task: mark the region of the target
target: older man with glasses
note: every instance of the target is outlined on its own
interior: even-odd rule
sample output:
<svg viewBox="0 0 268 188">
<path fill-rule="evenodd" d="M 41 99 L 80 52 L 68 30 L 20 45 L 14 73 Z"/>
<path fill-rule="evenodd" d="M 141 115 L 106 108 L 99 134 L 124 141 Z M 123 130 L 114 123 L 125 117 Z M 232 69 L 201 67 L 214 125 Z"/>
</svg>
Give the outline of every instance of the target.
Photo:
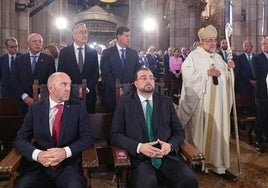
<svg viewBox="0 0 268 188">
<path fill-rule="evenodd" d="M 18 53 L 18 42 L 16 38 L 12 37 L 8 37 L 5 41 L 5 45 L 6 47 L 7 53 L 1 56 L 0 59 L 0 71 L 1 91 L 1 97 L 5 98 L 9 98 L 17 96 L 16 95 L 15 89 L 13 86 L 11 82 L 11 74 L 13 70 L 14 66 L 14 62 L 17 56 L 21 55 L 21 53 Z"/>
<path fill-rule="evenodd" d="M 186 134 L 186 140 L 192 144 L 205 154 L 205 163 L 206 171 L 210 170 L 229 180 L 235 180 L 238 178 L 228 170 L 230 166 L 230 151 L 229 147 L 230 133 L 230 116 L 232 105 L 232 91 L 234 83 L 231 83 L 232 72 L 230 69 L 234 68 L 234 62 L 231 60 L 226 64 L 219 54 L 216 53 L 217 31 L 215 27 L 210 25 L 197 31 L 200 39 L 200 47 L 190 53 L 182 65 L 182 73 L 183 83 L 178 113 Z"/>
</svg>

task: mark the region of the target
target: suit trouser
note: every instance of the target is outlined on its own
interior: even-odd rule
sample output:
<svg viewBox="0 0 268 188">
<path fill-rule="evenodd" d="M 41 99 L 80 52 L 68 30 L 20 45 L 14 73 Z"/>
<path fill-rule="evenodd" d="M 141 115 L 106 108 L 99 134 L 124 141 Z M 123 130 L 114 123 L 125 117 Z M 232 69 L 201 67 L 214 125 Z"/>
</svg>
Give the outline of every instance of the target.
<svg viewBox="0 0 268 188">
<path fill-rule="evenodd" d="M 261 142 L 263 138 L 263 136 L 267 138 L 268 138 L 268 105 L 268 100 L 256 99 L 257 115 L 257 120 L 255 132 L 256 132 L 257 140 Z"/>
<path fill-rule="evenodd" d="M 165 181 L 164 184 L 170 185 L 175 188 L 196 188 L 198 187 L 198 183 L 196 178 L 194 174 L 187 164 L 183 159 L 179 158 L 177 160 L 165 157 L 162 161 L 162 165 L 158 170 L 151 165 L 151 160 L 149 159 L 139 163 L 131 171 L 131 183 L 134 187 L 141 188 L 145 187 L 148 188 L 153 188 L 158 187 L 158 184 L 160 179 Z"/>
</svg>

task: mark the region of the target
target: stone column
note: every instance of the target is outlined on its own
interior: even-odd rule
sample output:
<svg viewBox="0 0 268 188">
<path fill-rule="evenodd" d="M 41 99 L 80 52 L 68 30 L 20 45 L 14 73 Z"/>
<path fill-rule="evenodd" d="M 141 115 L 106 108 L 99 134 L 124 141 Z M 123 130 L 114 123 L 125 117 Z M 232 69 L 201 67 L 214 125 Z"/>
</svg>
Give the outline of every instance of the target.
<svg viewBox="0 0 268 188">
<path fill-rule="evenodd" d="M 268 19 L 268 10 L 267 12 L 268 4 L 268 0 L 257 0 L 257 7 L 256 18 L 257 18 L 256 22 L 257 24 L 256 29 L 257 27 L 256 34 L 256 48 L 257 52 L 261 52 L 261 41 L 263 37 L 267 36 L 267 34 L 268 28 L 267 30 L 268 23 L 267 25 Z"/>
<path fill-rule="evenodd" d="M 129 16 L 128 27 L 130 28 L 131 32 L 131 42 L 130 47 L 134 48 L 132 49 L 138 50 L 143 49 L 143 37 L 144 37 L 143 33 L 142 22 L 141 24 L 143 17 L 143 3 L 140 3 L 140 0 L 132 0 L 130 1 L 129 2 Z"/>
<path fill-rule="evenodd" d="M 0 24 L 1 34 L 1 54 L 5 52 L 5 48 L 4 41 L 7 37 L 12 36 L 16 38 L 17 38 L 20 47 L 19 48 L 19 52 L 23 52 L 27 51 L 25 44 L 28 32 L 28 22 L 29 24 L 28 17 L 28 10 L 26 9 L 23 11 L 15 11 L 15 5 L 15 0 L 11 0 L 9 1 L 1 1 L 0 4 L 1 11 L 0 16 L 0 20 L 1 26 Z M 26 0 L 18 0 L 16 2 L 21 3 L 27 3 Z"/>
<path fill-rule="evenodd" d="M 27 38 L 27 37 L 29 34 L 29 11 L 27 7 L 24 11 L 20 11 L 16 12 L 16 21 L 17 19 L 16 28 L 17 33 L 18 39 L 17 37 L 19 44 L 19 51 L 23 53 L 29 52 L 26 44 Z M 20 0 L 17 2 L 22 3 L 28 3 L 28 1 L 24 0 Z"/>
<path fill-rule="evenodd" d="M 131 46 L 137 50 L 138 50 L 142 49 L 147 50 L 150 45 L 155 45 L 157 49 L 161 46 L 159 41 L 161 37 L 162 27 L 160 30 L 160 26 L 162 26 L 163 18 L 163 5 L 164 1 L 162 0 L 157 0 L 153 1 L 149 0 L 133 0 L 129 1 L 129 23 L 132 33 L 132 37 Z M 146 17 L 152 17 L 157 23 L 158 24 L 156 29 L 148 33 L 144 31 L 143 24 L 144 19 L 148 18 Z"/>
</svg>

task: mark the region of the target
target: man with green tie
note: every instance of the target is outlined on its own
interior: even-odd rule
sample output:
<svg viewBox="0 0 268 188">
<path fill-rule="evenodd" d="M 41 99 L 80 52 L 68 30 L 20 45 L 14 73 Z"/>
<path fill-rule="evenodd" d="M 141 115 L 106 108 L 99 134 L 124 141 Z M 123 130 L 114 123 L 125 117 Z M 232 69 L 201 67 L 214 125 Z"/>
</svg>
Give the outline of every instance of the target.
<svg viewBox="0 0 268 188">
<path fill-rule="evenodd" d="M 135 73 L 134 83 L 137 90 L 124 96 L 119 101 L 114 116 L 111 132 L 111 143 L 116 146 L 123 148 L 129 153 L 131 160 L 131 185 L 135 187 L 139 187 L 154 188 L 158 186 L 158 180 L 162 178 L 168 182 L 168 186 L 177 187 L 193 187 L 191 188 L 198 187 L 198 183 L 194 174 L 182 158 L 178 155 L 179 151 L 179 146 L 183 143 L 185 136 L 184 132 L 173 105 L 171 98 L 154 92 L 155 84 L 155 79 L 152 72 L 147 68 L 142 68 Z"/>
<path fill-rule="evenodd" d="M 243 52 L 245 52 L 238 56 L 237 61 L 238 68 L 236 80 L 236 91 L 242 93 L 249 92 L 253 94 L 256 83 L 254 72 L 253 73 L 252 58 L 256 55 L 251 51 L 253 50 L 253 46 L 251 42 L 249 40 L 245 40 L 243 43 Z"/>
<path fill-rule="evenodd" d="M 220 51 L 218 52 L 219 56 L 220 54 L 221 56 L 226 63 L 228 62 L 228 58 L 227 47 L 228 47 L 227 45 L 227 41 L 225 37 L 223 37 L 222 39 L 221 37 L 220 44 Z M 237 55 L 234 53 L 232 53 L 232 59 L 235 63 L 236 64 Z"/>
</svg>

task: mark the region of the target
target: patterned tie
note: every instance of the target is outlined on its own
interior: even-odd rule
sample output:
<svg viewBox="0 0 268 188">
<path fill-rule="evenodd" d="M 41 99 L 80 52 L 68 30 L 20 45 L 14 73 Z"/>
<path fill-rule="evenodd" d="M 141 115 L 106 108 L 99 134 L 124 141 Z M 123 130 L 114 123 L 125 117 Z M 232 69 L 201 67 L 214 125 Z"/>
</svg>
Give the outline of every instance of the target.
<svg viewBox="0 0 268 188">
<path fill-rule="evenodd" d="M 10 71 L 12 71 L 14 66 L 14 56 L 11 56 L 10 69 Z"/>
<path fill-rule="evenodd" d="M 31 66 L 32 70 L 32 73 L 34 73 L 35 68 L 37 61 L 36 60 L 38 56 L 31 56 L 32 58 Z"/>
<path fill-rule="evenodd" d="M 78 65 L 81 73 L 82 73 L 83 67 L 83 60 L 82 49 L 84 48 L 79 47 L 81 48 L 78 48 L 79 52 L 78 55 Z"/>
<path fill-rule="evenodd" d="M 57 146 L 58 141 L 60 133 L 61 122 L 62 112 L 62 104 L 58 104 L 54 107 L 57 108 L 57 113 L 56 111 L 55 119 L 53 125 L 53 130 L 52 135 L 55 146 Z"/>
<path fill-rule="evenodd" d="M 121 50 L 121 54 L 120 58 L 122 67 L 124 67 L 125 61 L 125 49 L 121 49 L 120 52 Z"/>
<path fill-rule="evenodd" d="M 146 101 L 146 124 L 148 132 L 149 138 L 149 140 L 150 142 L 155 141 L 153 129 L 152 112 L 152 108 L 148 99 L 144 101 Z M 158 169 L 159 169 L 162 164 L 162 159 L 160 158 L 151 158 L 151 162 L 154 167 Z"/>
</svg>

